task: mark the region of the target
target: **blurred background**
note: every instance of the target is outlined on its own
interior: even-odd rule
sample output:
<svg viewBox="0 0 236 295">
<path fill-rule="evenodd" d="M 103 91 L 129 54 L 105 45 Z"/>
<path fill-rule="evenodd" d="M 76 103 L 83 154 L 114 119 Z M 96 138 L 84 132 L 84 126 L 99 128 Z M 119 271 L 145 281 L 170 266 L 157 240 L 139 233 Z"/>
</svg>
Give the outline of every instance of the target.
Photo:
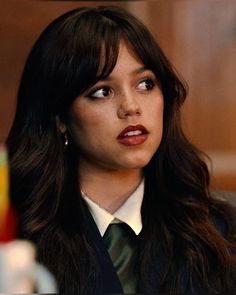
<svg viewBox="0 0 236 295">
<path fill-rule="evenodd" d="M 17 90 L 25 60 L 34 42 L 41 32 L 51 20 L 68 10 L 81 6 L 108 5 L 117 5 L 128 9 L 145 23 L 153 33 L 161 46 L 175 67 L 188 83 L 189 87 L 189 94 L 183 109 L 183 125 L 185 132 L 192 142 L 211 157 L 212 162 L 209 166 L 212 173 L 212 188 L 227 191 L 236 191 L 236 1 L 220 0 L 177 0 L 129 1 L 75 1 L 21 0 L 8 0 L 1 3 L 0 16 L 0 143 L 4 142 L 11 126 L 15 111 Z"/>
</svg>

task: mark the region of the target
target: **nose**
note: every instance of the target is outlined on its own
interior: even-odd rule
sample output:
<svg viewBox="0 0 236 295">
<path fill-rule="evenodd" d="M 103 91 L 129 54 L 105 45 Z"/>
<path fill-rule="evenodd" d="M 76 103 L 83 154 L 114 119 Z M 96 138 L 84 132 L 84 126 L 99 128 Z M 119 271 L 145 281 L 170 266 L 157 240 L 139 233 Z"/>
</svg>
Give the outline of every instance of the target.
<svg viewBox="0 0 236 295">
<path fill-rule="evenodd" d="M 119 104 L 117 113 L 119 118 L 122 119 L 124 119 L 131 116 L 138 116 L 142 114 L 141 108 L 137 101 L 137 100 L 135 97 L 134 98 L 135 94 L 127 93 L 123 93 L 121 96 Z"/>
</svg>

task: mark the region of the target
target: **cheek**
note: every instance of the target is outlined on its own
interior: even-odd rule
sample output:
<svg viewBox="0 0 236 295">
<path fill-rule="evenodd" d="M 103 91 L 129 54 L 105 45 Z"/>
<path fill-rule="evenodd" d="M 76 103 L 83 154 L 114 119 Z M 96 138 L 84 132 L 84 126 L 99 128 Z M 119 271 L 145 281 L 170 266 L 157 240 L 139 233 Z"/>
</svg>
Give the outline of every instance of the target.
<svg viewBox="0 0 236 295">
<path fill-rule="evenodd" d="M 162 118 L 163 117 L 163 113 L 164 107 L 163 99 L 159 99 L 161 100 L 158 100 L 154 107 L 152 108 L 154 113 L 161 115 L 158 117 Z"/>
<path fill-rule="evenodd" d="M 91 142 L 100 135 L 101 132 L 109 121 L 105 114 L 101 114 L 101 112 L 96 110 L 91 110 L 87 108 L 85 108 L 79 107 L 81 108 L 76 108 L 76 110 L 72 110 L 71 114 L 70 127 L 71 132 L 76 141 L 80 144 L 84 142 L 85 143 L 89 141 Z"/>
<path fill-rule="evenodd" d="M 154 100 L 149 106 L 148 113 L 148 118 L 153 121 L 153 124 L 157 124 L 162 126 L 164 111 L 164 101 L 162 97 L 158 97 L 160 98 L 158 100 Z"/>
</svg>

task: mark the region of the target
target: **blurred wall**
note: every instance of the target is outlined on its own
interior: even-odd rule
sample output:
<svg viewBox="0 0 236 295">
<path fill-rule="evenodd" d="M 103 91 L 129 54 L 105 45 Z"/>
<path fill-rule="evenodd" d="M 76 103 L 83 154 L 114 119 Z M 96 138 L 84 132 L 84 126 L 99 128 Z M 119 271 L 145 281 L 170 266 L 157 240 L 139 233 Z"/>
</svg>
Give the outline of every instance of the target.
<svg viewBox="0 0 236 295">
<path fill-rule="evenodd" d="M 228 190 L 236 190 L 236 42 L 236 1 L 220 0 L 207 0 L 203 1 L 193 0 L 119 1 L 102 1 L 96 2 L 84 1 L 67 1 L 9 0 L 1 3 L 0 16 L 0 136 L 0 143 L 5 140 L 12 122 L 15 110 L 16 97 L 17 89 L 25 59 L 33 43 L 43 29 L 52 19 L 66 11 L 79 6 L 98 5 L 108 4 L 117 5 L 127 8 L 141 19 L 151 30 L 174 65 L 189 84 L 190 91 L 185 105 L 183 109 L 183 126 L 188 136 L 198 147 L 206 152 L 212 158 L 212 187 Z"/>
</svg>

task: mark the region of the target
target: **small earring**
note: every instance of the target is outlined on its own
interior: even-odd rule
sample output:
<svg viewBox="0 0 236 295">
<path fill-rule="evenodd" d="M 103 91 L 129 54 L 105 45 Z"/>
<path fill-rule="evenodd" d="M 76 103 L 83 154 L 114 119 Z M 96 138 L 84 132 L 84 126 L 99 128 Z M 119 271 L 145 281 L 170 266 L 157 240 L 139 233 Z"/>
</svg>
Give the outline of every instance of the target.
<svg viewBox="0 0 236 295">
<path fill-rule="evenodd" d="M 63 133 L 64 141 L 64 148 L 66 148 L 67 147 L 69 142 L 68 139 L 67 132 L 65 132 Z"/>
</svg>

